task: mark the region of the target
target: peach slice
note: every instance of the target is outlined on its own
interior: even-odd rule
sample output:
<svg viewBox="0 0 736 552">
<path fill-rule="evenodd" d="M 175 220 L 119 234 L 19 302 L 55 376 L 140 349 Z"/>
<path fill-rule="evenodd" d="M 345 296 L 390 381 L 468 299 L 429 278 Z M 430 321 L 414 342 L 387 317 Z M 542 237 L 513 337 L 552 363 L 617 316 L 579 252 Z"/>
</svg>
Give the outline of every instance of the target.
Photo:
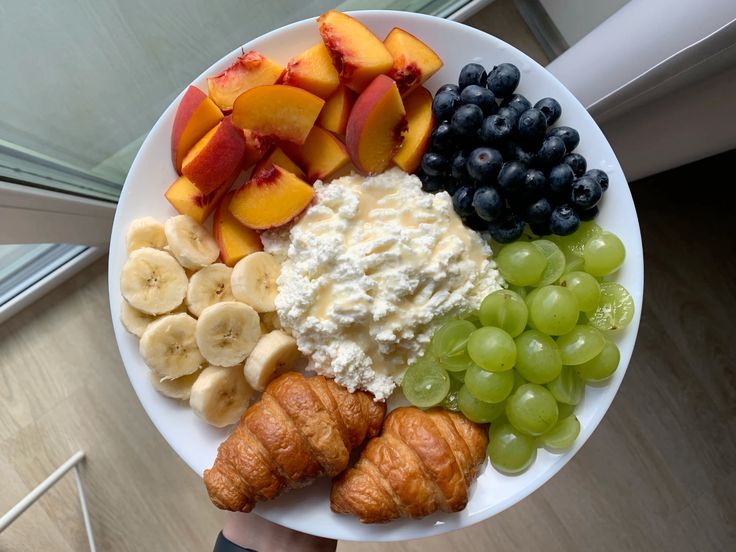
<svg viewBox="0 0 736 552">
<path fill-rule="evenodd" d="M 319 116 L 317 122 L 321 127 L 338 135 L 344 135 L 346 128 L 348 119 L 356 98 L 355 93 L 344 85 L 340 85 L 336 91 L 328 98 Z"/>
<path fill-rule="evenodd" d="M 393 57 L 393 64 L 387 75 L 396 81 L 401 95 L 405 96 L 409 94 L 428 79 L 444 65 L 441 58 L 423 42 L 403 29 L 394 28 L 387 36 L 383 42 Z"/>
<path fill-rule="evenodd" d="M 331 57 L 324 43 L 321 42 L 290 59 L 287 65 L 286 70 L 281 79 L 281 83 L 298 87 L 306 90 L 322 98 L 327 98 L 336 90 L 340 83 L 338 74 L 332 63 Z"/>
<path fill-rule="evenodd" d="M 229 210 L 240 223 L 255 230 L 263 230 L 280 226 L 289 222 L 301 213 L 310 203 L 315 193 L 313 188 L 295 175 L 276 165 L 271 165 L 253 177 L 242 187 L 235 192 L 229 204 Z"/>
<path fill-rule="evenodd" d="M 331 133 L 315 125 L 308 136 L 304 144 L 300 146 L 284 143 L 282 147 L 288 156 L 295 160 L 301 166 L 305 168 L 307 179 L 310 182 L 320 179 L 324 180 L 328 178 L 336 171 L 348 163 L 350 158 L 344 144 Z"/>
<path fill-rule="evenodd" d="M 207 133 L 187 154 L 183 161 L 182 168 L 182 174 L 191 180 L 204 194 L 208 194 L 216 190 L 225 184 L 235 171 L 241 169 L 246 147 L 246 139 L 242 130 L 232 125 L 231 117 L 227 115 L 219 125 Z"/>
<path fill-rule="evenodd" d="M 227 192 L 230 186 L 226 185 L 209 194 L 203 194 L 186 176 L 179 176 L 172 184 L 164 194 L 166 198 L 178 213 L 188 215 L 202 225 L 209 215 L 216 207 L 220 198 Z"/>
<path fill-rule="evenodd" d="M 300 144 L 304 143 L 324 104 L 324 100 L 306 90 L 286 85 L 265 85 L 252 88 L 239 96 L 235 102 L 232 115 L 234 125 L 240 128 L 252 130 L 262 136 L 280 139 Z"/>
<path fill-rule="evenodd" d="M 171 137 L 171 149 L 172 161 L 177 172 L 181 174 L 181 166 L 186 153 L 211 129 L 217 125 L 223 118 L 223 114 L 214 102 L 200 90 L 190 85 L 184 94 L 175 114 Z"/>
<path fill-rule="evenodd" d="M 260 161 L 258 163 L 253 169 L 252 175 L 254 176 L 271 165 L 278 165 L 302 179 L 306 179 L 306 175 L 298 165 L 287 156 L 282 149 L 278 147 L 274 147 L 270 153 Z"/>
<path fill-rule="evenodd" d="M 209 95 L 216 104 L 224 111 L 228 111 L 232 109 L 235 99 L 245 91 L 256 86 L 273 84 L 277 82 L 284 70 L 282 66 L 256 51 L 251 50 L 243 54 L 231 65 L 220 73 L 207 79 Z"/>
<path fill-rule="evenodd" d="M 434 122 L 432 111 L 432 95 L 426 88 L 420 87 L 403 99 L 408 125 L 408 129 L 401 147 L 393 159 L 394 163 L 408 174 L 416 171 L 420 164 L 422 155 L 426 152 Z"/>
<path fill-rule="evenodd" d="M 242 169 L 247 170 L 262 159 L 271 146 L 271 141 L 250 130 L 244 129 L 245 143 L 245 149 L 242 162 Z"/>
<path fill-rule="evenodd" d="M 264 249 L 259 234 L 254 230 L 242 225 L 230 212 L 228 206 L 235 191 L 231 191 L 224 196 L 215 209 L 213 216 L 213 235 L 220 248 L 220 257 L 225 264 L 232 267 L 241 259 L 249 254 Z"/>
<path fill-rule="evenodd" d="M 364 25 L 352 17 L 340 12 L 330 10 L 320 16 L 317 20 L 319 31 L 340 77 L 341 82 L 359 94 L 377 75 L 387 73 L 393 65 L 393 57 L 384 44 Z"/>
<path fill-rule="evenodd" d="M 395 81 L 386 75 L 378 75 L 359 96 L 351 112 L 346 129 L 346 146 L 354 165 L 363 173 L 372 174 L 380 173 L 387 168 L 393 157 L 402 144 L 404 134 L 407 128 L 406 112 Z"/>
</svg>

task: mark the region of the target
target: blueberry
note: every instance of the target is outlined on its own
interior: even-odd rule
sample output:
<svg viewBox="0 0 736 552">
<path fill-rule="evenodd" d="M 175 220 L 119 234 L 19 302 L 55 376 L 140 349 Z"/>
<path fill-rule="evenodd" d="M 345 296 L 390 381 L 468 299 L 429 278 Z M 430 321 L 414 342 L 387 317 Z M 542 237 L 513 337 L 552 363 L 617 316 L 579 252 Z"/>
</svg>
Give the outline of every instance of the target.
<svg viewBox="0 0 736 552">
<path fill-rule="evenodd" d="M 478 216 L 483 220 L 491 222 L 497 219 L 505 211 L 505 202 L 503 198 L 495 188 L 491 187 L 480 187 L 475 191 L 472 204 Z"/>
<path fill-rule="evenodd" d="M 591 207 L 593 208 L 582 210 L 576 210 L 576 212 L 581 221 L 588 221 L 592 220 L 597 216 L 599 212 L 599 207 L 597 206 Z"/>
<path fill-rule="evenodd" d="M 460 104 L 459 94 L 449 91 L 445 91 L 435 95 L 432 104 L 432 113 L 437 120 L 441 121 L 450 119 L 457 108 Z"/>
<path fill-rule="evenodd" d="M 436 94 L 438 94 L 445 91 L 449 91 L 453 93 L 459 97 L 460 91 L 459 87 L 455 84 L 449 83 L 442 86 L 437 90 Z"/>
<path fill-rule="evenodd" d="M 517 133 L 520 143 L 525 147 L 540 147 L 545 137 L 545 132 L 547 127 L 546 120 L 542 112 L 534 108 L 529 108 L 520 115 L 517 125 Z"/>
<path fill-rule="evenodd" d="M 444 121 L 439 123 L 432 131 L 430 137 L 430 150 L 441 153 L 448 153 L 455 149 L 455 145 L 456 139 L 452 130 L 449 122 Z"/>
<path fill-rule="evenodd" d="M 528 205 L 524 213 L 524 217 L 527 222 L 531 224 L 547 223 L 549 221 L 553 208 L 546 198 L 543 197 Z"/>
<path fill-rule="evenodd" d="M 463 186 L 456 190 L 452 196 L 452 201 L 453 207 L 457 214 L 462 217 L 469 216 L 475 212 L 473 205 L 474 189 L 469 186 Z"/>
<path fill-rule="evenodd" d="M 580 141 L 579 133 L 573 128 L 565 126 L 560 126 L 549 129 L 547 133 L 548 136 L 558 136 L 564 140 L 567 152 L 571 152 L 576 148 Z"/>
<path fill-rule="evenodd" d="M 527 167 L 519 161 L 512 161 L 504 163 L 498 174 L 497 180 L 499 189 L 504 193 L 509 194 L 513 194 L 518 193 L 524 181 L 527 171 Z"/>
<path fill-rule="evenodd" d="M 568 197 L 574 178 L 574 174 L 571 167 L 568 165 L 563 163 L 555 166 L 550 169 L 547 178 L 549 189 L 555 195 L 559 197 Z"/>
<path fill-rule="evenodd" d="M 577 153 L 569 153 L 563 158 L 563 162 L 569 165 L 572 169 L 575 176 L 578 177 L 583 176 L 586 170 L 587 164 L 586 159 L 581 155 Z"/>
<path fill-rule="evenodd" d="M 521 77 L 519 69 L 515 65 L 508 63 L 502 63 L 492 69 L 488 76 L 487 86 L 493 93 L 496 97 L 505 98 L 511 96 L 518 85 Z"/>
<path fill-rule="evenodd" d="M 497 113 L 499 116 L 503 117 L 508 120 L 510 125 L 515 129 L 518 123 L 520 112 L 513 108 L 514 107 L 500 107 Z"/>
<path fill-rule="evenodd" d="M 514 126 L 511 121 L 498 113 L 484 119 L 479 130 L 479 136 L 482 143 L 495 146 L 500 146 L 511 137 L 514 130 Z"/>
<path fill-rule="evenodd" d="M 543 172 L 536 169 L 529 169 L 526 173 L 522 184 L 518 192 L 520 195 L 528 200 L 534 200 L 544 195 L 547 190 L 547 180 Z"/>
<path fill-rule="evenodd" d="M 540 110 L 544 114 L 547 121 L 547 125 L 550 126 L 558 120 L 562 113 L 562 109 L 559 103 L 554 98 L 548 97 L 540 100 L 534 104 L 534 107 Z"/>
<path fill-rule="evenodd" d="M 423 155 L 421 161 L 421 167 L 424 173 L 430 176 L 442 176 L 448 174 L 450 168 L 450 164 L 447 158 L 441 154 L 433 152 L 428 152 Z"/>
<path fill-rule="evenodd" d="M 472 182 L 472 180 L 468 178 L 469 179 L 460 180 L 453 178 L 446 178 L 444 181 L 444 190 L 451 196 L 460 188 Z"/>
<path fill-rule="evenodd" d="M 479 106 L 472 104 L 459 106 L 452 116 L 451 123 L 451 128 L 456 135 L 463 137 L 470 137 L 476 135 L 480 127 L 483 120 L 483 112 Z"/>
<path fill-rule="evenodd" d="M 484 231 L 488 230 L 489 223 L 481 218 L 476 214 L 472 214 L 465 217 L 460 217 L 464 225 L 474 230 L 479 231 Z"/>
<path fill-rule="evenodd" d="M 439 192 L 443 190 L 444 184 L 444 178 L 440 176 L 429 176 L 421 173 L 420 178 L 422 182 L 422 190 L 426 192 L 434 194 Z"/>
<path fill-rule="evenodd" d="M 502 101 L 501 106 L 504 107 L 509 107 L 514 109 L 520 114 L 532 107 L 531 102 L 524 96 L 520 94 L 513 94 Z"/>
<path fill-rule="evenodd" d="M 586 172 L 585 175 L 593 178 L 597 181 L 601 188 L 604 193 L 607 190 L 609 185 L 609 178 L 607 174 L 603 171 L 599 169 L 592 169 Z"/>
<path fill-rule="evenodd" d="M 503 151 L 505 159 L 522 161 L 521 162 L 528 166 L 532 164 L 533 159 L 533 155 L 517 144 L 509 141 Z"/>
<path fill-rule="evenodd" d="M 570 201 L 573 207 L 579 210 L 584 210 L 592 208 L 600 201 L 602 194 L 602 190 L 599 184 L 594 178 L 584 176 L 574 181 L 571 188 Z"/>
<path fill-rule="evenodd" d="M 503 158 L 499 151 L 492 148 L 480 147 L 475 149 L 469 154 L 467 162 L 467 169 L 470 176 L 477 181 L 486 183 L 490 181 L 494 181 L 500 170 L 503 164 Z"/>
<path fill-rule="evenodd" d="M 580 219 L 569 204 L 561 204 L 554 208 L 550 216 L 549 225 L 551 233 L 562 236 L 570 235 L 580 226 Z"/>
<path fill-rule="evenodd" d="M 482 65 L 475 63 L 469 63 L 462 68 L 459 75 L 458 85 L 461 91 L 467 86 L 472 85 L 485 86 L 487 79 L 486 71 Z"/>
<path fill-rule="evenodd" d="M 455 153 L 451 158 L 450 165 L 450 172 L 453 178 L 459 179 L 468 178 L 467 167 L 466 168 L 467 160 L 467 155 L 464 151 L 460 150 Z"/>
<path fill-rule="evenodd" d="M 498 109 L 498 105 L 492 92 L 486 88 L 476 85 L 469 85 L 463 89 L 460 95 L 461 102 L 465 104 L 474 104 L 481 108 L 485 116 L 495 113 Z"/>
<path fill-rule="evenodd" d="M 549 220 L 541 222 L 533 223 L 529 223 L 530 230 L 537 236 L 542 237 L 550 234 L 550 227 Z"/>
<path fill-rule="evenodd" d="M 562 162 L 565 155 L 565 145 L 562 139 L 556 136 L 549 136 L 544 139 L 541 147 L 534 156 L 534 163 L 538 166 L 545 168 L 546 167 L 551 167 Z"/>
<path fill-rule="evenodd" d="M 515 241 L 522 235 L 524 228 L 524 221 L 516 215 L 512 213 L 509 213 L 500 220 L 490 224 L 489 229 L 491 235 L 494 240 L 500 243 L 509 243 Z"/>
</svg>

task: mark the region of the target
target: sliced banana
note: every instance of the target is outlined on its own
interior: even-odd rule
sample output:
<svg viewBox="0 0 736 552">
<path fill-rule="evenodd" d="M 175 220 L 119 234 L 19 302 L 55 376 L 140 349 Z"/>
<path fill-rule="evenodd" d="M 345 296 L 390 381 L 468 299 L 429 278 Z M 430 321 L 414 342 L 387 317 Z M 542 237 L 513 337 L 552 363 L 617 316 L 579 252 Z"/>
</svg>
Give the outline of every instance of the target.
<svg viewBox="0 0 736 552">
<path fill-rule="evenodd" d="M 192 386 L 189 401 L 190 406 L 196 414 L 212 425 L 220 428 L 237 422 L 248 407 L 253 391 L 244 378 L 241 366 L 224 367 L 218 366 L 209 366 L 202 371 Z"/>
<path fill-rule="evenodd" d="M 174 256 L 184 268 L 197 269 L 214 263 L 219 255 L 219 248 L 215 240 L 205 228 L 188 215 L 179 215 L 170 218 L 163 224 L 169 248 Z"/>
<path fill-rule="evenodd" d="M 199 317 L 205 308 L 214 304 L 225 301 L 234 301 L 235 299 L 231 290 L 231 278 L 232 268 L 220 263 L 216 263 L 203 268 L 196 273 L 190 278 L 186 299 L 187 305 L 189 310 L 194 316 Z"/>
<path fill-rule="evenodd" d="M 128 253 L 144 247 L 151 247 L 157 249 L 162 249 L 167 245 L 167 241 L 163 224 L 152 217 L 143 217 L 132 221 L 126 233 L 126 244 Z"/>
<path fill-rule="evenodd" d="M 297 347 L 296 340 L 281 330 L 275 330 L 262 336 L 246 360 L 244 367 L 245 378 L 251 387 L 258 391 L 263 391 L 276 374 L 292 370 L 302 357 Z"/>
<path fill-rule="evenodd" d="M 278 287 L 276 281 L 280 273 L 280 265 L 273 256 L 264 252 L 255 252 L 243 258 L 234 266 L 231 278 L 231 284 L 232 292 L 235 298 L 250 305 L 258 312 L 270 312 L 275 310 L 275 300 L 278 293 Z"/>
<path fill-rule="evenodd" d="M 142 335 L 139 345 L 140 352 L 146 364 L 162 379 L 175 379 L 195 372 L 204 364 L 205 360 L 199 350 L 195 337 L 197 321 L 188 314 L 184 313 L 165 315 L 150 323 Z"/>
<path fill-rule="evenodd" d="M 143 247 L 132 252 L 122 269 L 120 280 L 121 292 L 124 299 L 134 308 L 145 313 L 153 315 L 166 313 L 178 307 L 183 301 L 187 291 L 188 281 L 183 269 L 174 257 L 163 251 L 148 247 Z"/>
<path fill-rule="evenodd" d="M 261 336 L 260 321 L 257 313 L 249 306 L 243 303 L 232 301 L 227 301 L 214 304 L 204 309 L 196 323 L 196 342 L 203 356 L 210 364 L 218 366 L 232 366 L 242 363 L 255 346 Z"/>
<path fill-rule="evenodd" d="M 127 331 L 140 338 L 149 324 L 155 320 L 156 316 L 150 315 L 136 309 L 131 306 L 122 298 L 121 303 L 120 320 Z"/>
<path fill-rule="evenodd" d="M 189 400 L 192 386 L 195 382 L 202 370 L 198 370 L 195 372 L 172 380 L 161 379 L 159 375 L 153 371 L 149 371 L 149 378 L 151 383 L 156 390 L 162 394 L 168 397 L 179 400 Z"/>
<path fill-rule="evenodd" d="M 261 321 L 269 331 L 273 330 L 282 329 L 282 326 L 280 320 L 276 311 L 260 313 Z"/>
</svg>

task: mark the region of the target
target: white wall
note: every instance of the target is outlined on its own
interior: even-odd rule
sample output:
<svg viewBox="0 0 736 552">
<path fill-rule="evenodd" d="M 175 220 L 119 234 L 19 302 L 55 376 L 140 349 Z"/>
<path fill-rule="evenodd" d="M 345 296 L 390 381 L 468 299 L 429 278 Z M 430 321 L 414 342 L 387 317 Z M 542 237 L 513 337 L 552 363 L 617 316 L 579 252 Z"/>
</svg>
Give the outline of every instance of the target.
<svg viewBox="0 0 736 552">
<path fill-rule="evenodd" d="M 574 44 L 630 0 L 540 0 L 540 2 L 569 45 Z"/>
</svg>

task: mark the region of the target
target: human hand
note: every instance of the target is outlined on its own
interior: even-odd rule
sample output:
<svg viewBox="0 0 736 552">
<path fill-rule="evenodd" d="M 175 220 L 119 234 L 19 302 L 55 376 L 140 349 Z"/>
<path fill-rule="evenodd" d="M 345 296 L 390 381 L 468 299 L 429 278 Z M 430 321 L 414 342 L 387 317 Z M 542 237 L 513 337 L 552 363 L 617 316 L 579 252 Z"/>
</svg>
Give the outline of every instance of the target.
<svg viewBox="0 0 736 552">
<path fill-rule="evenodd" d="M 338 541 L 310 535 L 286 528 L 266 520 L 257 515 L 238 512 L 227 512 L 223 535 L 231 542 L 245 548 L 249 548 L 261 552 L 335 552 Z"/>
</svg>

